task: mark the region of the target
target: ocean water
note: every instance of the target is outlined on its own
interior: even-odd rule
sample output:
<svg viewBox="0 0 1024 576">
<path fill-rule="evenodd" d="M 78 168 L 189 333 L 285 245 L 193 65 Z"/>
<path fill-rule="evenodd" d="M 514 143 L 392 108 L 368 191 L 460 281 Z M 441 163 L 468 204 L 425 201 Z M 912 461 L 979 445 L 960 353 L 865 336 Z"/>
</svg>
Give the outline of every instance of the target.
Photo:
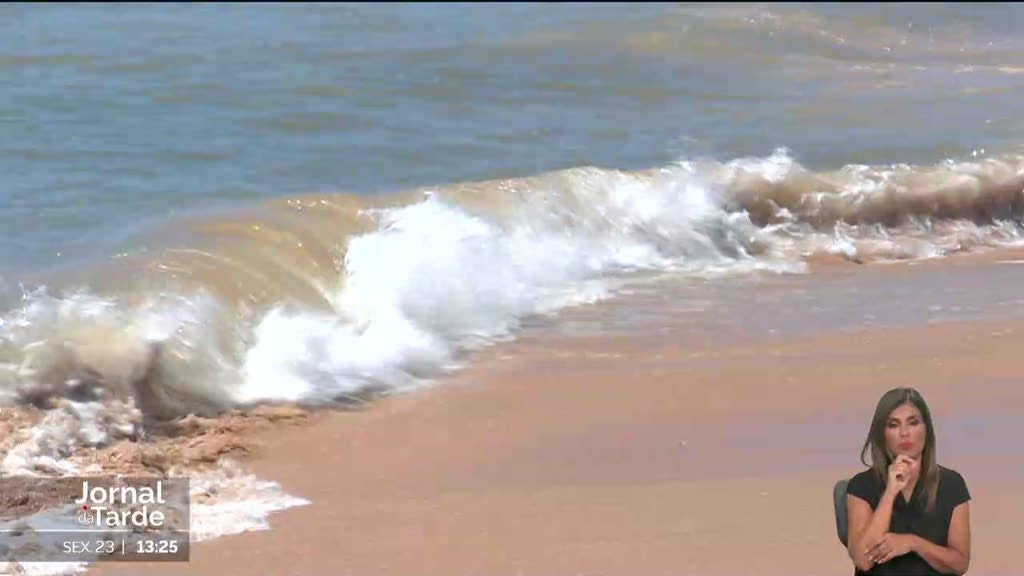
<svg viewBox="0 0 1024 576">
<path fill-rule="evenodd" d="M 661 4 L 533 5 L 415 4 L 403 5 L 343 4 L 313 5 L 6 5 L 0 8 L 0 224 L 0 277 L 15 284 L 23 274 L 85 258 L 104 258 L 138 242 L 138 236 L 174 217 L 271 198 L 326 190 L 372 195 L 416 186 L 522 176 L 583 165 L 630 169 L 663 166 L 683 158 L 767 156 L 782 146 L 809 169 L 836 169 L 848 164 L 930 164 L 1015 150 L 1023 124 L 1019 92 L 1024 79 L 1024 43 L 1017 34 L 1024 12 L 1016 5 L 864 6 L 667 5 Z"/>
<path fill-rule="evenodd" d="M 413 389 L 458 366 L 465 351 L 515 336 L 529 319 L 614 296 L 644 274 L 720 280 L 739 290 L 758 275 L 799 274 L 809 258 L 827 256 L 862 261 L 912 259 L 1021 243 L 1024 205 L 1024 38 L 1024 10 L 1016 5 L 415 4 L 104 5 L 0 5 L 0 403 L 15 404 L 58 398 L 67 411 L 44 421 L 35 438 L 0 463 L 3 473 L 67 473 L 61 459 L 78 449 L 123 438 L 143 417 L 162 419 L 278 400 L 317 404 L 366 392 Z"/>
</svg>

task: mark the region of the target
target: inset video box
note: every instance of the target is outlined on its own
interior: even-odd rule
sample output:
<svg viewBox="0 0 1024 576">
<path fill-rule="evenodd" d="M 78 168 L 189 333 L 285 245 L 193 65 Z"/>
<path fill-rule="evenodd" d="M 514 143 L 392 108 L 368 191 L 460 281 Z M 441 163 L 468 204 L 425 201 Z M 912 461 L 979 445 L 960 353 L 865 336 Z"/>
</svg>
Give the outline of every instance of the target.
<svg viewBox="0 0 1024 576">
<path fill-rule="evenodd" d="M 189 478 L 101 477 L 68 477 L 64 478 L 0 477 L 0 562 L 55 562 L 152 561 L 185 562 L 189 560 L 190 505 Z"/>
</svg>

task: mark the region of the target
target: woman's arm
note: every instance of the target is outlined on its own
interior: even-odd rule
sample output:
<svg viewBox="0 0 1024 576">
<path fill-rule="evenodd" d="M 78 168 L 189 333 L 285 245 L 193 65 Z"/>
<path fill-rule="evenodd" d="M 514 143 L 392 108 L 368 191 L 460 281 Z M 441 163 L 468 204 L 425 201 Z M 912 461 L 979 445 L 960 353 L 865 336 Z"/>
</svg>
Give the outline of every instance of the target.
<svg viewBox="0 0 1024 576">
<path fill-rule="evenodd" d="M 915 552 L 937 571 L 947 574 L 954 574 L 961 575 L 967 572 L 970 562 L 969 502 L 964 502 L 956 507 L 952 514 L 948 536 L 948 547 L 944 547 L 920 537 L 915 536 L 911 545 L 911 550 Z"/>
<path fill-rule="evenodd" d="M 875 562 L 867 557 L 867 550 L 889 530 L 893 505 L 895 498 L 895 491 L 887 489 L 883 494 L 876 509 L 872 511 L 870 504 L 858 497 L 847 494 L 847 502 L 849 525 L 848 553 L 857 568 L 862 571 L 868 571 L 874 566 Z"/>
</svg>

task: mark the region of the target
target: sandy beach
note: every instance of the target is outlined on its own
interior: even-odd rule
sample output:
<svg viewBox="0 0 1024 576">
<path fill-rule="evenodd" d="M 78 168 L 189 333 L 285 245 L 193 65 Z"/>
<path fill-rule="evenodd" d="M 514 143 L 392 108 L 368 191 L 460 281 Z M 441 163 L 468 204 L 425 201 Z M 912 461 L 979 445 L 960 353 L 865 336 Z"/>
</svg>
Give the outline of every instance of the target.
<svg viewBox="0 0 1024 576">
<path fill-rule="evenodd" d="M 272 530 L 240 534 L 194 545 L 190 564 L 99 564 L 89 574 L 492 574 L 838 574 L 853 570 L 835 534 L 831 497 L 832 483 L 860 471 L 859 452 L 877 397 L 890 388 L 909 385 L 919 388 L 932 408 L 937 430 L 939 462 L 962 473 L 972 494 L 972 575 L 1002 575 L 1020 570 L 1012 545 L 1014 528 L 1024 517 L 1024 504 L 1015 494 L 1024 476 L 1019 444 L 1024 395 L 1015 358 L 1024 342 L 1024 321 L 973 320 L 772 337 L 757 335 L 712 347 L 660 335 L 606 336 L 532 335 L 476 353 L 467 367 L 429 389 L 379 400 L 355 411 L 320 411 L 306 424 L 258 431 L 250 469 L 313 504 L 271 515 Z M 931 269 L 993 270 L 1014 256 L 1005 252 L 910 266 L 823 266 L 815 273 L 854 277 L 869 268 L 897 283 Z"/>
</svg>

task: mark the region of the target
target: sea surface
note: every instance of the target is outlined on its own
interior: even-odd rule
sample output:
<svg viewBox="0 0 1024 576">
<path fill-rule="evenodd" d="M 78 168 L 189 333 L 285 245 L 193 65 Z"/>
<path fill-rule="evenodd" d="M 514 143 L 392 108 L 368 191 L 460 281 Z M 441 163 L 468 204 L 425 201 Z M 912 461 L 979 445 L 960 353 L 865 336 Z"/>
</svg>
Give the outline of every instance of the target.
<svg viewBox="0 0 1024 576">
<path fill-rule="evenodd" d="M 992 306 L 971 304 L 974 287 L 992 286 L 965 273 L 921 305 L 866 312 L 864 296 L 893 293 L 870 277 L 853 289 L 833 278 L 819 290 L 803 277 L 811 260 L 833 258 L 865 263 L 942 258 L 956 253 L 1019 245 L 1024 239 L 1024 8 L 1011 4 L 750 4 L 411 4 L 5 4 L 0 11 L 0 404 L 17 405 L 61 399 L 33 438 L 3 458 L 0 473 L 72 473 L 68 453 L 118 440 L 139 423 L 268 402 L 322 403 L 363 394 L 417 389 L 458 366 L 469 351 L 514 337 L 540 318 L 557 318 L 560 311 L 641 291 L 682 308 L 728 320 L 755 331 L 786 329 L 793 314 L 805 313 L 797 328 L 871 326 L 876 319 L 923 322 L 1014 313 L 1020 302 L 1010 290 L 988 288 Z M 643 329 L 646 315 L 604 316 L 611 329 Z M 1020 276 L 1012 266 L 999 273 L 1006 287 Z"/>
<path fill-rule="evenodd" d="M 931 166 L 947 159 L 972 160 L 1018 150 L 1024 119 L 1019 93 L 1024 81 L 1024 9 L 1014 5 L 896 5 L 412 4 L 158 5 L 5 5 L 0 8 L 0 205 L 0 276 L 13 283 L 24 273 L 84 258 L 105 258 L 136 243 L 140 234 L 177 216 L 314 191 L 338 191 L 367 196 L 417 186 L 516 177 L 585 165 L 622 169 L 660 167 L 688 158 L 764 157 L 783 146 L 808 170 L 834 170 L 850 164 Z"/>
</svg>

